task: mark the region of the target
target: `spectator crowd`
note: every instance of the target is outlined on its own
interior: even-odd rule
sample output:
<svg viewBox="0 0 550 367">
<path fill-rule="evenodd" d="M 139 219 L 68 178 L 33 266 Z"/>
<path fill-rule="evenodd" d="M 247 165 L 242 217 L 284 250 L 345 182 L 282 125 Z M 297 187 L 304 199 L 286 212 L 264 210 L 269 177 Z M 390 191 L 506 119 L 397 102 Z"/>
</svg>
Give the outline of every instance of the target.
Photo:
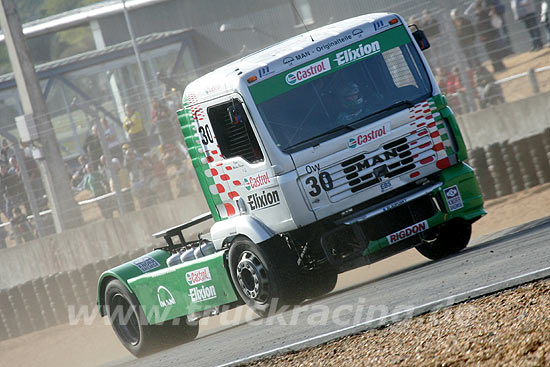
<svg viewBox="0 0 550 367">
<path fill-rule="evenodd" d="M 115 126 L 104 117 L 99 120 L 99 124 L 93 124 L 84 146 L 84 154 L 78 157 L 78 166 L 70 172 L 72 186 L 76 192 L 87 190 L 96 201 L 104 218 L 111 218 L 116 210 L 128 212 L 140 209 L 185 195 L 189 190 L 183 179 L 184 167 L 186 163 L 187 153 L 183 145 L 183 136 L 178 130 L 176 113 L 179 97 L 173 89 L 164 94 L 163 98 L 153 98 L 151 105 L 151 131 L 147 132 L 144 122 L 144 115 L 135 105 L 125 104 L 125 118 L 122 122 L 123 136 L 119 137 Z M 111 194 L 117 191 L 117 184 L 119 198 Z M 107 155 L 111 164 L 106 164 Z"/>
<path fill-rule="evenodd" d="M 548 0 L 539 1 L 533 0 L 512 0 L 508 2 L 501 0 L 475 0 L 467 3 L 463 8 L 451 9 L 450 15 L 462 57 L 454 57 L 452 61 L 442 59 L 441 38 L 445 28 L 439 19 L 446 19 L 440 15 L 435 16 L 428 10 L 424 10 L 421 15 L 413 16 L 408 19 L 409 24 L 415 24 L 425 32 L 433 47 L 425 53 L 431 66 L 436 70 L 436 76 L 442 93 L 446 94 L 452 107 L 459 113 L 471 111 L 465 96 L 467 86 L 471 87 L 479 109 L 506 102 L 501 87 L 496 82 L 494 74 L 506 70 L 504 59 L 515 53 L 511 40 L 507 13 L 511 12 L 513 19 L 523 27 L 529 36 L 531 51 L 537 51 L 550 46 L 550 8 Z M 448 36 L 447 41 L 442 43 L 448 46 Z M 464 60 L 463 64 L 458 62 Z"/>
<path fill-rule="evenodd" d="M 113 121 L 101 116 L 91 127 L 83 143 L 83 151 L 74 164 L 66 164 L 68 175 L 75 195 L 86 190 L 92 198 L 86 202 L 97 206 L 103 218 L 112 218 L 115 211 L 126 213 L 186 195 L 196 188 L 184 179 L 185 168 L 189 161 L 177 120 L 176 111 L 179 105 L 179 95 L 173 90 L 169 90 L 160 98 L 154 97 L 151 103 L 151 130 L 147 132 L 144 122 L 144 115 L 135 105 L 125 104 L 126 115 L 124 121 Z M 4 139 L 0 148 L 0 248 L 5 248 L 7 239 L 11 238 L 17 245 L 35 239 L 37 235 L 30 204 L 14 149 L 13 144 Z M 28 142 L 22 142 L 20 146 L 29 180 L 28 189 L 32 189 L 40 210 L 44 210 L 48 208 L 47 198 L 38 165 L 33 156 L 33 145 Z"/>
</svg>

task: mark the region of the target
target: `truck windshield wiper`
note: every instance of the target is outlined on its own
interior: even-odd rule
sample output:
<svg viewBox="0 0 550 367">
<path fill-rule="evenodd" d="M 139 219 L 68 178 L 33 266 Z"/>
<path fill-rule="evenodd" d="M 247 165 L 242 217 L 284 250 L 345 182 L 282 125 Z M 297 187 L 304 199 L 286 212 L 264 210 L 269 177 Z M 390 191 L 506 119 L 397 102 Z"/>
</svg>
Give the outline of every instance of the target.
<svg viewBox="0 0 550 367">
<path fill-rule="evenodd" d="M 324 136 L 326 136 L 342 130 L 352 131 L 356 129 L 348 124 L 346 125 L 341 125 L 327 131 L 320 134 L 307 139 L 295 144 L 289 146 L 284 149 L 288 150 L 315 140 Z"/>
<path fill-rule="evenodd" d="M 376 115 L 381 113 L 386 112 L 395 108 L 403 106 L 410 108 L 414 106 L 414 104 L 412 101 L 408 100 L 403 100 L 395 102 L 389 106 L 382 109 L 370 115 L 371 116 Z"/>
</svg>

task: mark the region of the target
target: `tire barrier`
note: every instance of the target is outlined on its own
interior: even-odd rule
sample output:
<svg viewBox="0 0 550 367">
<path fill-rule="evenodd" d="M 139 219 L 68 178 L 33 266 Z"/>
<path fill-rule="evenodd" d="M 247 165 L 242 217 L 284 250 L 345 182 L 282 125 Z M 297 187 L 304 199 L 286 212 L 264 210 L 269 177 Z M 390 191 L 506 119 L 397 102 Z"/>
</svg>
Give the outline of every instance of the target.
<svg viewBox="0 0 550 367">
<path fill-rule="evenodd" d="M 544 150 L 545 150 L 548 162 L 550 162 L 550 128 L 548 128 L 542 132 L 542 142 Z"/>
<path fill-rule="evenodd" d="M 117 255 L 114 255 L 106 260 L 106 264 L 107 266 L 105 270 L 113 268 L 123 263 L 121 256 Z"/>
<path fill-rule="evenodd" d="M 117 258 L 119 259 L 119 263 L 115 265 L 119 265 L 125 263 L 129 260 L 129 251 L 128 251 L 118 254 Z"/>
<path fill-rule="evenodd" d="M 502 144 L 498 143 L 490 145 L 487 149 L 487 160 L 488 168 L 489 172 L 493 178 L 495 190 L 496 197 L 498 197 L 510 194 L 512 191 L 510 182 L 507 178 L 508 174 L 504 157 Z"/>
<path fill-rule="evenodd" d="M 14 319 L 20 332 L 20 335 L 30 333 L 34 331 L 34 329 L 26 309 L 24 303 L 20 290 L 20 286 L 10 288 L 8 291 L 10 305 L 13 310 L 14 314 Z"/>
<path fill-rule="evenodd" d="M 105 271 L 109 269 L 109 267 L 106 260 L 101 260 L 95 263 L 94 262 L 94 267 L 96 274 L 96 283 L 99 278 L 101 274 Z"/>
<path fill-rule="evenodd" d="M 512 143 L 513 150 L 515 155 L 515 158 L 518 163 L 519 167 L 519 173 L 523 178 L 526 189 L 532 188 L 538 184 L 538 181 L 535 168 L 531 158 L 529 143 L 527 137 L 526 139 L 522 139 Z"/>
<path fill-rule="evenodd" d="M 487 162 L 486 151 L 482 148 L 478 148 L 471 151 L 470 156 L 470 163 L 475 169 L 475 173 L 478 179 L 479 184 L 484 198 L 487 199 L 492 199 L 496 197 L 496 194 L 494 185 L 494 181 L 492 177 L 489 173 L 489 168 Z"/>
<path fill-rule="evenodd" d="M 12 303 L 10 299 L 10 293 L 16 288 L 14 287 L 12 288 L 3 290 L 1 295 L 0 302 L 4 324 L 8 332 L 9 337 L 11 338 L 19 336 L 22 334 L 16 315 L 15 309 L 13 308 Z"/>
<path fill-rule="evenodd" d="M 477 148 L 469 151 L 469 163 L 475 170 L 485 200 L 491 199 L 517 192 L 542 184 L 550 182 L 550 127 L 539 134 L 510 143 L 506 141 L 483 148 Z"/>
<path fill-rule="evenodd" d="M 80 269 L 67 272 L 62 272 L 29 281 L 12 288 L 0 290 L 0 341 L 69 322 L 68 306 L 72 305 L 77 308 L 81 306 L 96 307 L 97 284 L 100 274 L 109 269 L 138 257 L 150 251 L 149 247 L 137 249 L 86 265 Z"/>
<path fill-rule="evenodd" d="M 19 335 L 19 332 L 15 320 L 15 316 L 12 309 L 10 304 L 8 290 L 5 289 L 0 291 L 0 341 L 15 337 Z"/>
<path fill-rule="evenodd" d="M 20 285 L 20 290 L 23 302 L 23 307 L 25 307 L 28 316 L 31 324 L 34 330 L 41 330 L 45 328 L 44 322 L 41 309 L 31 281 L 28 281 Z"/>
<path fill-rule="evenodd" d="M 56 324 L 62 324 L 68 322 L 68 317 L 65 304 L 63 300 L 62 294 L 55 277 L 55 275 L 51 275 L 44 278 L 44 283 L 46 294 L 47 294 L 50 306 L 55 319 Z"/>
<path fill-rule="evenodd" d="M 86 294 L 87 303 L 90 307 L 94 306 L 96 302 L 97 286 L 97 282 L 98 278 L 95 270 L 93 264 L 88 264 L 80 269 L 80 273 L 82 280 L 83 289 Z"/>
<path fill-rule="evenodd" d="M 506 140 L 503 144 L 503 156 L 505 161 L 507 174 L 507 178 L 510 182 L 512 193 L 518 192 L 524 189 L 525 187 L 524 181 L 522 175 L 518 172 L 520 172 L 519 164 L 515 157 L 512 147 Z"/>
<path fill-rule="evenodd" d="M 60 290 L 61 295 L 63 304 L 62 307 L 63 319 L 68 320 L 68 305 L 77 305 L 77 299 L 73 290 L 72 287 L 71 281 L 67 272 L 56 273 L 55 278 L 57 283 Z"/>
<path fill-rule="evenodd" d="M 79 270 L 73 270 L 68 272 L 68 274 L 70 281 L 72 290 L 75 296 L 76 300 L 73 304 L 77 309 L 82 306 L 89 305 L 89 301 L 83 283 Z M 69 307 L 72 304 L 68 304 Z"/>
<path fill-rule="evenodd" d="M 142 249 L 135 249 L 131 251 L 130 251 L 128 256 L 128 260 L 126 261 L 130 261 L 134 259 L 135 259 L 144 255 L 144 250 Z"/>
<path fill-rule="evenodd" d="M 543 184 L 546 182 L 550 182 L 550 161 L 547 152 L 550 152 L 550 150 L 545 150 L 544 138 L 544 134 L 540 134 L 529 138 L 529 150 L 532 157 L 533 163 L 535 169 L 535 173 L 538 179 L 538 184 Z"/>
<path fill-rule="evenodd" d="M 43 321 L 44 328 L 51 327 L 57 325 L 57 322 L 54 314 L 54 310 L 46 290 L 45 284 L 44 282 L 45 278 L 38 278 L 31 281 L 33 290 L 37 298 L 38 303 Z"/>
</svg>

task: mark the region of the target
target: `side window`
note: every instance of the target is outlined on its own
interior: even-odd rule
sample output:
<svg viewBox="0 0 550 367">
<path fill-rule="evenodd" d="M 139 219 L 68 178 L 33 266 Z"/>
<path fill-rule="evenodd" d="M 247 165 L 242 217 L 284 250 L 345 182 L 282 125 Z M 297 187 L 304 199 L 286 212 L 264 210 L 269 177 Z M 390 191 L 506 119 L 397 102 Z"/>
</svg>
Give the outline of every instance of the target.
<svg viewBox="0 0 550 367">
<path fill-rule="evenodd" d="M 240 101 L 233 99 L 232 101 L 208 108 L 207 112 L 213 128 L 221 152 L 224 158 L 241 157 L 250 163 L 262 162 L 264 158 L 247 116 Z"/>
</svg>

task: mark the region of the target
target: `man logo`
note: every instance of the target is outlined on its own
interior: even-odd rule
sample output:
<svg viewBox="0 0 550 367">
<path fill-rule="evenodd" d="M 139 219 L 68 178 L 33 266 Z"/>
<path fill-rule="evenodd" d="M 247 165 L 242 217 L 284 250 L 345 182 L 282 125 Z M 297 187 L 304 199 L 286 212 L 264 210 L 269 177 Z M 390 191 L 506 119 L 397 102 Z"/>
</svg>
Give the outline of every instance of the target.
<svg viewBox="0 0 550 367">
<path fill-rule="evenodd" d="M 159 286 L 157 290 L 157 295 L 159 303 L 161 308 L 165 308 L 165 307 L 174 305 L 177 303 L 176 302 L 172 294 L 167 288 L 163 286 Z"/>
<path fill-rule="evenodd" d="M 290 63 L 294 61 L 294 58 L 292 57 L 286 57 L 283 59 L 283 63 L 286 64 Z"/>
</svg>

